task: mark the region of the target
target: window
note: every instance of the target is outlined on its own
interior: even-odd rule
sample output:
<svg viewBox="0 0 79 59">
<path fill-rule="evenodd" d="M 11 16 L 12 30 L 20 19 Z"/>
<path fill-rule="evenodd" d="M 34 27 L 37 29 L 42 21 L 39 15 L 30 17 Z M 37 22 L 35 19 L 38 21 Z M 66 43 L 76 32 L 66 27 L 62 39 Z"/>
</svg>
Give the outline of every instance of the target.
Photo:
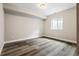
<svg viewBox="0 0 79 59">
<path fill-rule="evenodd" d="M 56 30 L 62 30 L 63 28 L 63 18 L 53 18 L 55 19 L 51 20 L 51 29 Z"/>
</svg>

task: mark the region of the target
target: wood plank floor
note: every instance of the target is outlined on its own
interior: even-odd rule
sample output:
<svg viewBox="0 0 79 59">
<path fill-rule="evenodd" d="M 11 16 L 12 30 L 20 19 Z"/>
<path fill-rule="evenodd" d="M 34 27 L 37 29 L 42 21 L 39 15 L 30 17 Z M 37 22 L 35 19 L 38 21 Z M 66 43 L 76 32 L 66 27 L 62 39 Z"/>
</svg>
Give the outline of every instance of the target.
<svg viewBox="0 0 79 59">
<path fill-rule="evenodd" d="M 45 38 L 39 38 L 37 39 L 32 39 L 20 42 L 11 43 L 5 44 L 2 52 L 2 56 L 72 56 L 76 55 L 76 49 L 75 45 L 68 44 L 63 42 L 52 40 Z"/>
</svg>

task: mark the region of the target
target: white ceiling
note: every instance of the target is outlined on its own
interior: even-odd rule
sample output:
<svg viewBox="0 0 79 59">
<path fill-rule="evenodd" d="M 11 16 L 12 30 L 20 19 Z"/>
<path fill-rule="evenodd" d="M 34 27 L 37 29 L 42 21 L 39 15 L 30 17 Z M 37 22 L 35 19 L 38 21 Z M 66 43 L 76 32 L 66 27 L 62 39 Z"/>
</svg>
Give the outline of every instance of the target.
<svg viewBox="0 0 79 59">
<path fill-rule="evenodd" d="M 10 3 L 8 4 L 3 4 L 6 5 L 15 6 L 22 9 L 27 11 L 30 12 L 38 14 L 45 16 L 47 16 L 53 14 L 53 13 L 62 11 L 73 7 L 77 5 L 74 3 L 47 3 L 47 8 L 46 9 L 42 9 L 38 7 L 39 3 Z"/>
</svg>

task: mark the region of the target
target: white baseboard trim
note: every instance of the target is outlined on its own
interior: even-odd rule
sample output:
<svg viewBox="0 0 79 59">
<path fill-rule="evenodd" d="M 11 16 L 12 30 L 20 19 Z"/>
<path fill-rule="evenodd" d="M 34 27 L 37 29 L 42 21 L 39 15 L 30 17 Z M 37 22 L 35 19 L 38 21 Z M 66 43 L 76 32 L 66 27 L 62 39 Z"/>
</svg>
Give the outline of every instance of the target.
<svg viewBox="0 0 79 59">
<path fill-rule="evenodd" d="M 36 38 L 32 38 L 24 39 L 26 38 L 20 39 L 19 39 L 8 41 L 4 42 L 4 44 L 9 43 L 21 41 L 32 39 L 38 38 L 40 37 L 34 37 Z"/>
<path fill-rule="evenodd" d="M 0 57 L 4 46 L 4 43 L 3 43 L 1 48 L 0 49 Z"/>
<path fill-rule="evenodd" d="M 54 38 L 59 40 L 67 42 L 74 43 L 75 43 L 76 45 L 77 41 L 73 41 L 66 39 L 59 38 L 55 37 L 52 37 L 44 35 L 46 37 Z"/>
<path fill-rule="evenodd" d="M 1 49 L 0 51 L 0 57 L 1 55 Z"/>
<path fill-rule="evenodd" d="M 20 41 L 26 40 L 28 39 L 16 39 L 18 40 L 13 40 L 4 42 L 4 44 L 9 43 Z"/>
<path fill-rule="evenodd" d="M 24 39 L 26 38 L 20 39 L 19 39 L 8 41 L 4 42 L 4 44 L 9 43 L 21 41 L 32 39 L 38 38 L 40 37 L 34 37 L 36 38 L 32 38 Z M 54 38 L 64 41 L 74 43 L 76 44 L 77 42 L 76 41 L 72 41 L 67 39 L 63 39 L 55 37 L 52 37 L 44 35 L 45 36 L 47 37 Z"/>
</svg>

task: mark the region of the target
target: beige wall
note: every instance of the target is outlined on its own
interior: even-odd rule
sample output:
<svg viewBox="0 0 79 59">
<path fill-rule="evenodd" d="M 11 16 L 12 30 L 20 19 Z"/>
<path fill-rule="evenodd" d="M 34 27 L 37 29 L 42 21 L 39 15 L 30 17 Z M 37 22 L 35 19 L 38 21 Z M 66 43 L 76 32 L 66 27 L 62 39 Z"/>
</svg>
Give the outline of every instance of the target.
<svg viewBox="0 0 79 59">
<path fill-rule="evenodd" d="M 5 42 L 10 42 L 15 40 L 15 41 L 27 39 L 35 38 L 40 37 L 42 33 L 42 29 L 43 21 L 40 19 L 32 17 L 29 17 L 25 16 L 27 17 L 13 15 L 11 14 L 5 14 Z"/>
<path fill-rule="evenodd" d="M 48 17 L 44 23 L 45 23 L 44 28 L 45 26 L 44 31 L 44 36 L 46 36 L 59 39 L 66 41 L 72 42 L 76 42 L 76 8 L 72 8 L 58 13 L 53 14 L 49 16 Z M 64 20 L 64 28 L 65 29 L 61 30 L 56 31 L 58 30 L 51 30 L 50 25 L 52 24 L 50 23 L 53 18 L 57 18 L 55 17 L 62 17 Z"/>
<path fill-rule="evenodd" d="M 3 7 L 1 3 L 0 4 L 0 54 L 3 47 L 4 43 L 4 18 Z"/>
</svg>

